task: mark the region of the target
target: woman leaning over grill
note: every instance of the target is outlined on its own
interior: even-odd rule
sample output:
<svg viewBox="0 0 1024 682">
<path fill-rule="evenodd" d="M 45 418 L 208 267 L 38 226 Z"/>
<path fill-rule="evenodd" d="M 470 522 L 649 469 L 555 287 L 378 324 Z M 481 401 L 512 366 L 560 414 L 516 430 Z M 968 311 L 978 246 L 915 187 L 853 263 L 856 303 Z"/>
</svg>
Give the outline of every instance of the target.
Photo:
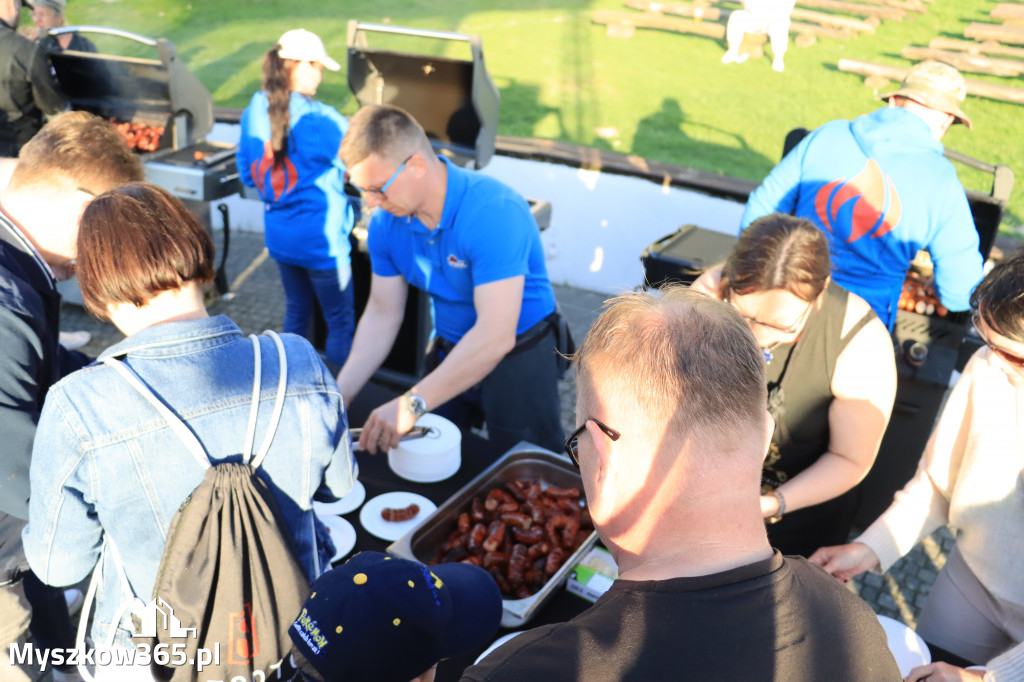
<svg viewBox="0 0 1024 682">
<path fill-rule="evenodd" d="M 823 545 L 843 542 L 848 538 L 857 501 L 850 490 L 867 474 L 875 459 L 892 408 L 896 386 L 895 360 L 890 335 L 864 300 L 831 282 L 828 248 L 824 235 L 809 221 L 775 213 L 758 220 L 745 230 L 725 263 L 708 271 L 692 286 L 732 304 L 747 321 L 764 352 L 767 365 L 769 411 L 777 423 L 763 470 L 762 513 L 772 523 L 768 530 L 770 543 L 784 553 L 807 556 Z"/>
<path fill-rule="evenodd" d="M 314 302 L 318 302 L 327 325 L 325 356 L 340 368 L 348 357 L 355 328 L 349 241 L 354 219 L 353 210 L 344 192 L 344 166 L 337 154 L 349 122 L 336 109 L 313 99 L 321 82 L 323 68 L 338 72 L 339 64 L 328 56 L 319 36 L 299 28 L 287 32 L 265 55 L 263 66 L 263 90 L 256 92 L 241 118 L 241 134 L 237 162 L 242 183 L 256 187 L 265 205 L 264 222 L 266 247 L 278 265 L 286 299 L 284 331 L 307 336 L 314 312 Z"/>
<path fill-rule="evenodd" d="M 1024 402 L 1024 252 L 1020 252 L 997 265 L 972 294 L 971 303 L 975 313 L 975 328 L 986 345 L 975 353 L 950 394 L 913 477 L 897 495 L 888 510 L 851 544 L 822 548 L 810 558 L 843 581 L 868 569 L 886 570 L 940 525 L 955 526 L 957 541 L 931 591 L 918 619 L 917 631 L 927 642 L 974 664 L 988 663 L 989 680 L 1024 680 L 1024 644 L 992 660 L 1014 644 L 1024 642 Z"/>
</svg>

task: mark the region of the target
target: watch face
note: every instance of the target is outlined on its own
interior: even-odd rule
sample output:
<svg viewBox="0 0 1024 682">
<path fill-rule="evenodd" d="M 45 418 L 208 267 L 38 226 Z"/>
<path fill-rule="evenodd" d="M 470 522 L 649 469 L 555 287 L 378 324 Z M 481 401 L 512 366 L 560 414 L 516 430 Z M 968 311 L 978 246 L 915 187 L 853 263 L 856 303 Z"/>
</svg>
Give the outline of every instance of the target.
<svg viewBox="0 0 1024 682">
<path fill-rule="evenodd" d="M 422 416 L 426 411 L 426 404 L 422 397 L 414 394 L 410 394 L 407 399 L 408 410 L 416 417 Z"/>
</svg>

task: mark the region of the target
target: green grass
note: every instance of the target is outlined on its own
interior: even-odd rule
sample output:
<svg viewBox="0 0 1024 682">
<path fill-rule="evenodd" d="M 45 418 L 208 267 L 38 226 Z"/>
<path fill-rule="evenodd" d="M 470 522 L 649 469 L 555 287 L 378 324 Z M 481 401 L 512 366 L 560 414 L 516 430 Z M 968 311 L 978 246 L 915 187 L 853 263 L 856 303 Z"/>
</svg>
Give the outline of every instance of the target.
<svg viewBox="0 0 1024 682">
<path fill-rule="evenodd" d="M 621 0 L 436 0 L 314 1 L 306 0 L 94 0 L 71 5 L 68 20 L 116 27 L 172 40 L 184 60 L 211 91 L 217 105 L 243 107 L 260 84 L 261 55 L 286 29 L 304 27 L 320 34 L 332 55 L 344 65 L 347 19 L 479 34 L 482 38 L 488 67 L 502 94 L 500 134 L 546 138 L 609 149 L 750 180 L 761 180 L 778 161 L 785 132 L 796 126 L 812 128 L 832 119 L 854 117 L 879 105 L 859 76 L 839 72 L 835 64 L 843 57 L 907 66 L 899 54 L 903 45 L 925 45 L 933 36 L 961 37 L 969 21 L 985 21 L 996 0 L 933 0 L 924 15 L 912 15 L 900 22 L 886 22 L 874 33 L 843 41 L 822 39 L 808 49 L 790 45 L 784 74 L 772 72 L 769 57 L 740 65 L 721 65 L 724 42 L 697 36 L 640 30 L 629 40 L 608 39 L 602 26 L 591 24 L 590 15 L 594 9 L 624 9 Z M 945 137 L 946 146 L 987 162 L 1004 164 L 1024 174 L 1024 110 L 1016 105 L 969 97 L 963 108 L 976 124 L 973 133 L 958 125 Z M 327 74 L 318 97 L 349 114 L 356 109 L 342 74 Z M 1024 222 L 1024 195 L 1015 190 L 1003 229 L 1017 228 Z M 962 181 L 969 189 L 990 190 L 990 176 L 960 167 Z M 424 49 L 421 43 L 407 39 L 371 43 L 412 50 Z M 1024 86 L 1004 78 L 968 77 Z M 459 43 L 442 47 L 460 57 Z"/>
</svg>

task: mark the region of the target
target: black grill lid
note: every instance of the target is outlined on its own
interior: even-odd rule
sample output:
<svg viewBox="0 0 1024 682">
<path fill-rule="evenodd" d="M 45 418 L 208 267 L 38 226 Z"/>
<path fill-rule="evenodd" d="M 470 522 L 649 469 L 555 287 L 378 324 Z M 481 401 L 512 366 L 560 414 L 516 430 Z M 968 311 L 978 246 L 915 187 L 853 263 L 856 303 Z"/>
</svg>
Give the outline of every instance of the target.
<svg viewBox="0 0 1024 682">
<path fill-rule="evenodd" d="M 170 146 L 178 150 L 211 133 L 214 121 L 211 94 L 180 59 L 173 44 L 165 39 L 153 39 L 117 29 L 94 26 L 70 26 L 50 30 L 51 35 L 76 32 L 105 34 L 125 38 L 155 48 L 158 58 L 150 59 L 72 51 L 54 52 L 50 56 L 59 84 L 67 96 L 73 109 L 90 111 L 104 117 L 131 121 L 140 119 L 159 120 L 171 131 Z"/>
<path fill-rule="evenodd" d="M 371 104 L 388 104 L 404 108 L 423 126 L 435 149 L 461 164 L 483 168 L 494 154 L 501 98 L 485 66 L 480 36 L 362 23 L 353 20 L 348 23 L 348 83 L 360 106 Z M 385 33 L 431 39 L 467 42 L 470 48 L 471 60 L 369 48 L 366 38 L 368 32 Z"/>
</svg>

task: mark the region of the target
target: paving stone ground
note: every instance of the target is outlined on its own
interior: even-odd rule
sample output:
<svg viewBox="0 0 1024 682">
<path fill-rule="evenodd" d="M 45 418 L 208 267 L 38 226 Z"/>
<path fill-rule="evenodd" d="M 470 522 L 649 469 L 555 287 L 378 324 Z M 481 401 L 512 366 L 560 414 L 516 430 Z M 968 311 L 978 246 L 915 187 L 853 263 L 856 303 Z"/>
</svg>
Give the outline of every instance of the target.
<svg viewBox="0 0 1024 682">
<path fill-rule="evenodd" d="M 226 314 L 234 320 L 245 333 L 258 332 L 268 328 L 280 329 L 284 314 L 284 299 L 276 266 L 264 250 L 262 233 L 233 231 L 226 268 L 232 291 L 230 297 L 213 302 L 209 308 L 211 314 Z M 861 595 L 877 612 L 913 626 L 930 589 L 953 544 L 953 537 L 947 529 L 940 529 L 896 564 L 884 575 L 871 574 L 859 576 L 848 585 L 850 590 Z M 605 298 L 603 294 L 562 286 L 555 286 L 556 297 L 569 322 L 575 338 L 580 341 L 596 317 Z M 93 355 L 124 338 L 113 326 L 90 318 L 79 305 L 65 303 L 62 312 L 62 328 L 66 330 L 89 330 L 93 335 L 92 341 L 82 350 Z M 561 382 L 560 389 L 563 427 L 568 431 L 575 427 L 575 393 L 571 376 Z M 214 231 L 214 240 L 220 250 L 223 233 Z"/>
</svg>

